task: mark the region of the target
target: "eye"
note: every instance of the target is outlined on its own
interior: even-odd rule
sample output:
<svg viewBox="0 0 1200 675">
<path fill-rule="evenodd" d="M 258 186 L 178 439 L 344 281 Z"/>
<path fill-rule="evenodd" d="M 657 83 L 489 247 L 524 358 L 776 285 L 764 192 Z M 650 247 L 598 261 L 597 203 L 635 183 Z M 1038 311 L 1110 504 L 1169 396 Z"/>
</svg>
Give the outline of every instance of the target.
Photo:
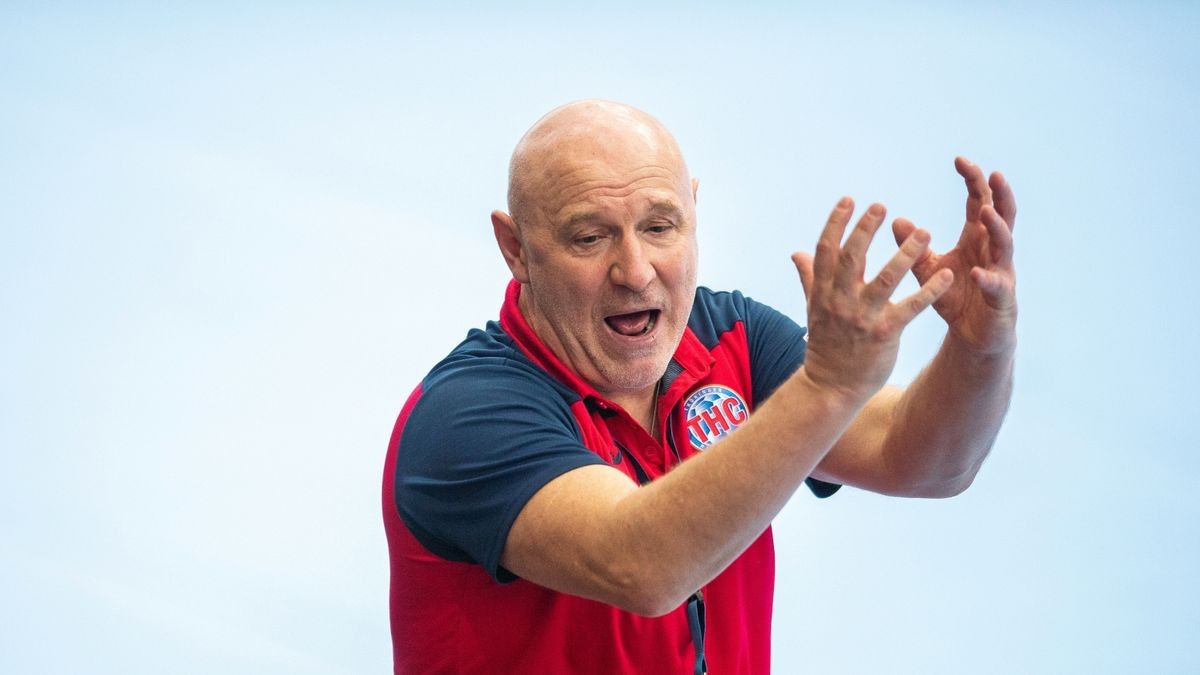
<svg viewBox="0 0 1200 675">
<path fill-rule="evenodd" d="M 574 240 L 574 244 L 582 246 L 590 246 L 597 243 L 602 239 L 601 235 L 595 234 L 587 235 L 576 237 Z"/>
<path fill-rule="evenodd" d="M 674 224 L 664 223 L 657 224 L 653 224 L 646 227 L 646 231 L 654 235 L 664 235 L 670 233 L 674 228 Z"/>
</svg>

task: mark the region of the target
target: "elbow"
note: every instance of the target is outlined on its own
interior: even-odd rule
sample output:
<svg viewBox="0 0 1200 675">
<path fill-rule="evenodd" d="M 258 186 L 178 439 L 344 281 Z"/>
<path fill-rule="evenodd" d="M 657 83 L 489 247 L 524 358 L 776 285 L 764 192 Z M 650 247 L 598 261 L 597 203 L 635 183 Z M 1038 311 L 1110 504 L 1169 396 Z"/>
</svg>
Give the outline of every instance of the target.
<svg viewBox="0 0 1200 675">
<path fill-rule="evenodd" d="M 948 498 L 957 496 L 963 493 L 972 485 L 977 474 L 978 468 L 965 475 L 957 478 L 957 479 L 946 484 L 942 493 L 938 496 L 942 498 Z"/>
<path fill-rule="evenodd" d="M 684 589 L 681 583 L 675 583 L 665 570 L 650 567 L 636 572 L 609 575 L 611 592 L 604 601 L 620 609 L 642 617 L 653 618 L 660 617 L 670 613 L 682 605 L 696 589 L 692 588 Z"/>
<path fill-rule="evenodd" d="M 970 479 L 965 481 L 951 481 L 923 486 L 919 489 L 908 496 L 931 499 L 943 499 L 955 497 L 966 491 L 970 486 L 972 482 Z"/>
<path fill-rule="evenodd" d="M 686 599 L 686 595 L 682 598 L 675 598 L 665 595 L 654 595 L 647 594 L 630 596 L 614 606 L 641 617 L 652 618 L 657 618 L 670 613 L 680 606 Z"/>
<path fill-rule="evenodd" d="M 682 605 L 687 599 L 691 592 L 679 592 L 660 583 L 656 584 L 647 583 L 624 589 L 612 604 L 620 609 L 642 617 L 655 618 L 663 616 L 670 613 Z"/>
<path fill-rule="evenodd" d="M 932 480 L 926 480 L 911 486 L 905 495 L 911 497 L 934 499 L 942 499 L 954 497 L 963 493 L 972 485 L 979 470 L 979 466 L 975 466 L 959 474 L 938 477 Z"/>
<path fill-rule="evenodd" d="M 972 485 L 986 458 L 986 454 L 982 456 L 967 458 L 946 458 L 933 462 L 897 462 L 889 464 L 886 479 L 879 492 L 893 496 L 917 498 L 940 499 L 958 496 L 964 492 Z"/>
</svg>

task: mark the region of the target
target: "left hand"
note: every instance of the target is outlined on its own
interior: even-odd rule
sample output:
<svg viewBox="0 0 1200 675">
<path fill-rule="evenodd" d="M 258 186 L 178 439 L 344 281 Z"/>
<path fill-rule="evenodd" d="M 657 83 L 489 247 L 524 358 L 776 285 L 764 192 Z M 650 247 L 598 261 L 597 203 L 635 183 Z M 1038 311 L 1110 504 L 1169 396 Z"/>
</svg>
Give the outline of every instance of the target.
<svg viewBox="0 0 1200 675">
<path fill-rule="evenodd" d="M 1016 214 L 1016 204 L 1011 187 L 998 171 L 986 179 L 980 167 L 962 157 L 955 159 L 956 170 L 963 178 L 967 186 L 966 221 L 956 247 L 940 255 L 929 249 L 911 268 L 919 283 L 924 284 L 943 268 L 954 272 L 953 286 L 932 305 L 949 326 L 950 334 L 972 351 L 983 354 L 998 354 L 1015 348 L 1016 304 L 1012 230 Z M 917 227 L 910 221 L 898 218 L 892 226 L 897 243 L 903 242 Z"/>
</svg>

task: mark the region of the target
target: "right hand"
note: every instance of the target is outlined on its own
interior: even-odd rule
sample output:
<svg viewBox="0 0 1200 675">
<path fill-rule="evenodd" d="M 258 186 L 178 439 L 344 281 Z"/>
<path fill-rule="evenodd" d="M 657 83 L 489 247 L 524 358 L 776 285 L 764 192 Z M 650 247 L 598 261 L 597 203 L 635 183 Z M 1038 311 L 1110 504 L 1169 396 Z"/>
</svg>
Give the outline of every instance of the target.
<svg viewBox="0 0 1200 675">
<path fill-rule="evenodd" d="M 872 239 L 885 217 L 886 209 L 880 204 L 871 204 L 842 245 L 842 236 L 854 210 L 854 202 L 844 196 L 834 208 L 818 241 L 815 256 L 800 251 L 792 255 L 806 295 L 808 311 L 808 346 L 803 370 L 815 384 L 863 404 L 884 385 L 895 364 L 901 331 L 922 311 L 939 299 L 953 285 L 953 271 L 943 269 L 930 276 L 917 292 L 895 303 L 889 301 L 897 286 L 928 247 L 930 234 L 915 227 L 901 243 L 899 250 L 871 282 L 864 282 L 866 253 Z"/>
</svg>

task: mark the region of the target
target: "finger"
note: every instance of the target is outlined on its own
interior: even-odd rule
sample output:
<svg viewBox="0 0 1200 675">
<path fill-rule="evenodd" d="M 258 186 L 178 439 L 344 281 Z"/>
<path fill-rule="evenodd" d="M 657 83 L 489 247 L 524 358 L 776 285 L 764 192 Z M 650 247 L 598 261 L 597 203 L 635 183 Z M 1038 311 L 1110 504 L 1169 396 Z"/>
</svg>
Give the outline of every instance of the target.
<svg viewBox="0 0 1200 675">
<path fill-rule="evenodd" d="M 1014 194 L 1011 186 L 1000 172 L 993 172 L 989 179 L 989 185 L 992 189 L 995 208 L 1007 224 L 1010 230 L 1014 227 L 1017 213 L 1017 207 Z"/>
<path fill-rule="evenodd" d="M 973 267 L 970 273 L 971 278 L 979 288 L 987 303 L 992 307 L 998 309 L 1006 309 L 1015 304 L 1015 281 L 1012 275 L 997 271 L 988 270 L 978 267 Z"/>
<path fill-rule="evenodd" d="M 920 283 L 924 283 L 933 272 L 932 266 L 935 258 L 933 253 L 926 247 L 920 256 L 910 268 Z M 893 223 L 892 229 L 897 245 L 902 246 L 907 239 L 918 229 L 916 225 L 904 218 L 897 218 Z"/>
<path fill-rule="evenodd" d="M 968 196 L 966 203 L 966 222 L 977 222 L 979 218 L 979 213 L 982 206 L 992 204 L 991 190 L 983 173 L 979 166 L 960 156 L 955 159 L 955 170 L 962 176 L 966 185 Z"/>
<path fill-rule="evenodd" d="M 987 227 L 979 221 L 965 223 L 957 245 L 958 249 L 962 252 L 963 258 L 971 264 L 988 265 L 992 263 L 993 258 L 989 248 L 989 233 Z"/>
<path fill-rule="evenodd" d="M 917 228 L 912 222 L 904 218 L 898 218 L 893 221 L 892 231 L 898 246 L 902 245 L 912 232 Z"/>
<path fill-rule="evenodd" d="M 838 262 L 835 284 L 843 288 L 851 288 L 862 281 L 865 268 L 866 254 L 872 239 L 886 216 L 886 209 L 882 204 L 874 203 L 864 213 L 842 247 Z"/>
<path fill-rule="evenodd" d="M 930 235 L 926 230 L 916 229 L 904 241 L 898 251 L 864 290 L 864 296 L 869 300 L 878 302 L 887 300 L 892 294 L 916 261 L 922 257 L 926 251 L 930 240 Z"/>
<path fill-rule="evenodd" d="M 847 196 L 841 198 L 832 211 L 818 240 L 813 263 L 814 278 L 825 280 L 831 279 L 836 267 L 838 255 L 841 249 L 841 240 L 854 208 L 853 200 Z"/>
<path fill-rule="evenodd" d="M 989 238 L 988 244 L 992 261 L 999 266 L 1007 268 L 1012 265 L 1013 252 L 1014 248 L 1012 234 L 1008 224 L 1003 220 L 994 207 L 985 207 L 981 213 L 983 224 L 987 230 Z"/>
<path fill-rule="evenodd" d="M 791 258 L 798 272 L 805 295 L 806 301 L 811 300 L 814 281 L 813 256 L 805 252 L 797 252 L 792 254 Z"/>
<path fill-rule="evenodd" d="M 938 300 L 951 288 L 954 278 L 953 272 L 948 269 L 942 269 L 935 274 L 916 292 L 893 305 L 892 311 L 896 319 L 902 326 L 906 325 L 921 312 Z"/>
</svg>

